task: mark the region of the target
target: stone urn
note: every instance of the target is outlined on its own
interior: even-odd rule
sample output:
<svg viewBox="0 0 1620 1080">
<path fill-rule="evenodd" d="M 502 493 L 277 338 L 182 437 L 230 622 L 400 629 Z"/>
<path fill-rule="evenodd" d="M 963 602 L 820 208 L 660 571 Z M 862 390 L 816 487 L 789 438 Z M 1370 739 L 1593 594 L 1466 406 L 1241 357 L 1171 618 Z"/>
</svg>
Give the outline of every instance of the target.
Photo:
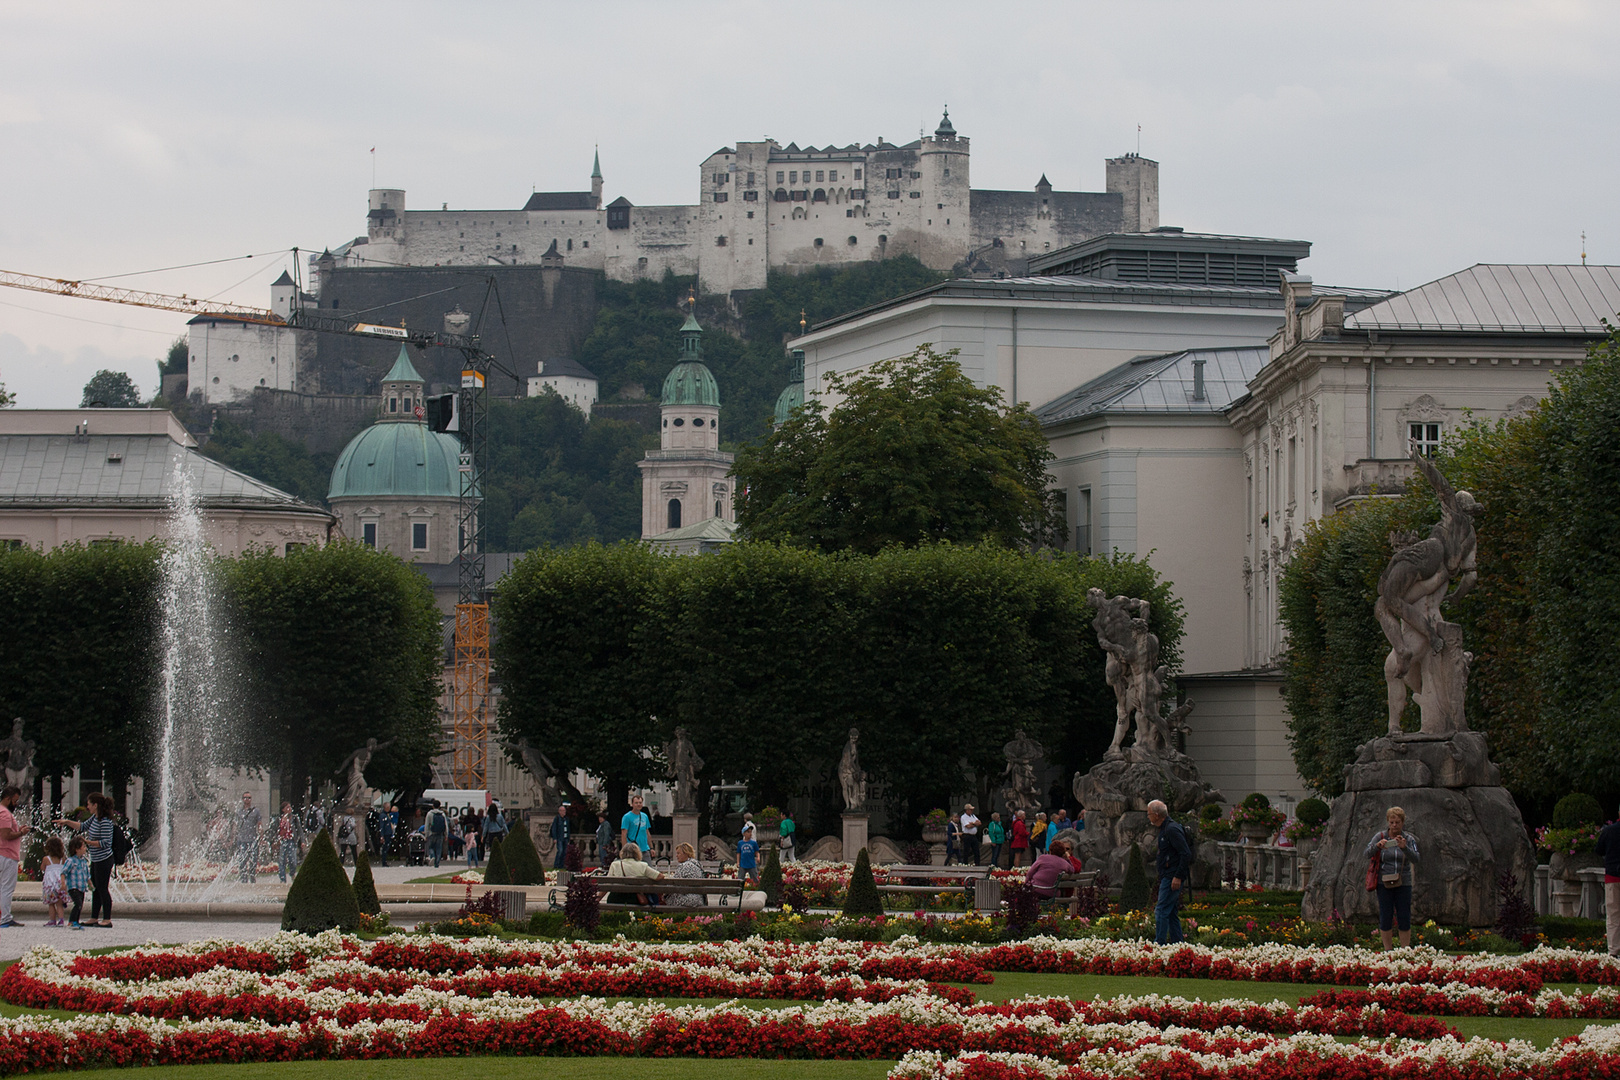
<svg viewBox="0 0 1620 1080">
<path fill-rule="evenodd" d="M 1301 860 L 1306 861 L 1311 859 L 1320 842 L 1320 837 L 1303 837 L 1295 841 L 1295 847 Z"/>
<path fill-rule="evenodd" d="M 948 838 L 948 829 L 942 825 L 937 827 L 924 826 L 922 830 L 922 838 L 924 842 L 933 845 L 942 845 L 946 843 Z"/>
<path fill-rule="evenodd" d="M 1238 823 L 1238 830 L 1241 837 L 1251 845 L 1260 845 L 1269 840 L 1275 830 L 1269 824 L 1245 821 Z"/>
<path fill-rule="evenodd" d="M 1581 882 L 1578 872 L 1584 869 L 1600 868 L 1604 865 L 1602 857 L 1591 851 L 1583 851 L 1571 854 L 1562 852 L 1554 853 L 1549 861 L 1549 875 L 1556 880 L 1562 880 L 1578 887 Z"/>
</svg>

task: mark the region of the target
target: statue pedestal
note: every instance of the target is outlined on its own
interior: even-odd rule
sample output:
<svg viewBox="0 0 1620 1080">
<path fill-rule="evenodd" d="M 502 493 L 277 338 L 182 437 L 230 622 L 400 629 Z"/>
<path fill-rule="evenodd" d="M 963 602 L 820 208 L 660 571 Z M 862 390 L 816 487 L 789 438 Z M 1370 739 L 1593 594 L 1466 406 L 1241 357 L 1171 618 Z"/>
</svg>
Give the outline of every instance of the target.
<svg viewBox="0 0 1620 1080">
<path fill-rule="evenodd" d="M 695 852 L 699 852 L 700 859 L 698 813 L 690 811 L 676 811 L 673 816 L 673 845 L 678 848 L 682 843 L 687 843 L 692 845 Z"/>
<path fill-rule="evenodd" d="M 847 861 L 853 863 L 861 849 L 868 847 L 869 814 L 863 812 L 842 814 L 842 830 L 843 858 Z"/>
<path fill-rule="evenodd" d="M 530 835 L 543 866 L 550 867 L 554 859 L 556 843 L 551 836 L 551 828 L 557 816 L 557 809 L 546 807 L 536 807 L 528 812 L 527 816 Z"/>
<path fill-rule="evenodd" d="M 1221 794 L 1205 783 L 1192 759 L 1176 751 L 1155 752 L 1132 746 L 1073 779 L 1073 792 L 1084 808 L 1085 831 L 1064 834 L 1063 838 L 1079 846 L 1078 856 L 1091 868 L 1105 871 L 1113 883 L 1123 881 L 1132 843 L 1137 845 L 1150 865 L 1157 850 L 1157 834 L 1146 814 L 1148 803 L 1159 798 L 1167 803 L 1172 813 L 1192 813 L 1208 802 L 1221 802 Z M 1204 887 L 1198 871 L 1218 875 L 1218 867 L 1195 859 L 1195 887 Z"/>
<path fill-rule="evenodd" d="M 1511 872 L 1528 898 L 1535 884 L 1536 862 L 1519 810 L 1500 780 L 1481 733 L 1462 731 L 1446 737 L 1412 734 L 1381 737 L 1359 747 L 1356 762 L 1346 769 L 1346 792 L 1333 800 L 1330 818 L 1312 861 L 1313 870 L 1301 907 L 1306 919 L 1327 920 L 1337 910 L 1344 918 L 1368 921 L 1378 912 L 1376 894 L 1365 891 L 1367 860 L 1362 854 L 1369 840 L 1384 827 L 1387 808 L 1398 805 L 1406 811 L 1406 827 L 1419 839 L 1422 858 L 1414 870 L 1413 912 L 1448 925 L 1490 926 L 1497 917 L 1497 875 Z"/>
</svg>

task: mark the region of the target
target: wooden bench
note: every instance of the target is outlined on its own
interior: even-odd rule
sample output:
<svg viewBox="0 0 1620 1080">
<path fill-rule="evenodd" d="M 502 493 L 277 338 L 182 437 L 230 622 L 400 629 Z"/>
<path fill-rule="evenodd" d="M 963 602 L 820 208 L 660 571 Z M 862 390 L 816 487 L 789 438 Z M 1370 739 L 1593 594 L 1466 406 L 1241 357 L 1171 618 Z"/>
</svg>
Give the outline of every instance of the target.
<svg viewBox="0 0 1620 1080">
<path fill-rule="evenodd" d="M 879 891 L 900 894 L 925 894 L 934 895 L 950 892 L 972 892 L 976 881 L 988 879 L 992 867 L 946 866 L 896 864 L 884 867 L 889 882 L 878 886 Z M 905 879 L 927 879 L 925 884 L 908 883 Z"/>
<path fill-rule="evenodd" d="M 652 905 L 603 900 L 602 910 L 615 910 L 695 913 L 707 910 L 740 911 L 745 882 L 741 879 L 711 878 L 702 879 L 666 877 L 662 879 L 634 878 L 619 878 L 591 875 L 590 879 L 603 897 L 617 893 L 658 895 L 666 898 L 672 894 L 701 895 L 707 902 L 704 907 L 690 907 L 661 903 Z"/>
<path fill-rule="evenodd" d="M 1043 906 L 1067 906 L 1071 917 L 1078 914 L 1081 890 L 1091 887 L 1097 876 L 1096 871 L 1085 871 L 1060 875 L 1056 885 L 1057 896 L 1042 901 Z"/>
</svg>

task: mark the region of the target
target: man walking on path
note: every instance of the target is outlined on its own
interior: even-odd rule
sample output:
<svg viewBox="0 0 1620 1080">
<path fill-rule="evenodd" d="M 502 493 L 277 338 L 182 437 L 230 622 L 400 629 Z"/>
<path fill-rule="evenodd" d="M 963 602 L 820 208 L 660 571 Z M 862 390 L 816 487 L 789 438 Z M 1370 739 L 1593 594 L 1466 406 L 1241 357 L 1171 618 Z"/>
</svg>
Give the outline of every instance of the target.
<svg viewBox="0 0 1620 1080">
<path fill-rule="evenodd" d="M 1607 941 L 1609 956 L 1620 958 L 1620 818 L 1603 827 L 1597 839 L 1596 851 L 1603 859 Z"/>
<path fill-rule="evenodd" d="M 1146 807 L 1150 822 L 1158 829 L 1158 852 L 1156 866 L 1159 879 L 1159 892 L 1156 909 L 1156 943 L 1163 944 L 1183 941 L 1182 929 L 1177 912 L 1183 888 L 1190 875 L 1192 852 L 1185 832 L 1179 824 L 1169 819 L 1166 803 L 1155 799 Z"/>
<path fill-rule="evenodd" d="M 263 821 L 262 812 L 253 806 L 251 793 L 245 791 L 242 795 L 242 804 L 237 816 L 237 849 L 240 862 L 240 882 L 256 882 L 260 836 Z"/>
<path fill-rule="evenodd" d="M 604 808 L 598 812 L 598 825 L 595 836 L 597 847 L 597 854 L 600 867 L 605 871 L 613 860 L 616 846 L 614 842 L 614 833 L 607 810 Z"/>
<path fill-rule="evenodd" d="M 559 810 L 550 827 L 549 834 L 555 843 L 554 868 L 564 869 L 566 852 L 571 840 L 571 804 L 566 800 L 561 803 Z"/>
<path fill-rule="evenodd" d="M 445 855 L 448 832 L 448 818 L 445 812 L 441 809 L 438 801 L 434 800 L 426 818 L 424 829 L 430 854 L 435 868 L 439 867 L 441 860 Z"/>
<path fill-rule="evenodd" d="M 620 846 L 634 843 L 642 852 L 650 854 L 650 819 L 643 809 L 644 801 L 639 793 L 632 796 L 629 811 L 622 817 L 620 831 Z"/>
<path fill-rule="evenodd" d="M 973 804 L 964 804 L 960 819 L 960 825 L 963 860 L 968 866 L 978 866 L 980 858 L 980 819 L 976 816 Z"/>
<path fill-rule="evenodd" d="M 26 826 L 20 827 L 13 812 L 21 796 L 21 790 L 12 784 L 0 792 L 0 928 L 25 925 L 12 918 L 12 907 L 20 860 L 20 840 L 32 831 L 32 827 Z"/>
</svg>

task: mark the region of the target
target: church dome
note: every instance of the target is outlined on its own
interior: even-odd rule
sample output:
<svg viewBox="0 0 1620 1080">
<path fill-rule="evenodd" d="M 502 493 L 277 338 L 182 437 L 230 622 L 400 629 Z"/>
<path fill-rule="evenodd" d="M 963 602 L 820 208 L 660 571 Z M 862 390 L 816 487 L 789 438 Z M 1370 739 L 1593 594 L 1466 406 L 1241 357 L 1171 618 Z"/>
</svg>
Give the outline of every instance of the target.
<svg viewBox="0 0 1620 1080">
<path fill-rule="evenodd" d="M 786 423 L 791 417 L 793 411 L 804 404 L 804 383 L 796 382 L 788 385 L 780 394 L 775 405 L 774 426 L 779 427 Z"/>
<path fill-rule="evenodd" d="M 681 361 L 671 370 L 663 385 L 661 401 L 662 406 L 720 406 L 718 387 L 713 375 L 701 359 L 701 329 L 693 316 L 689 315 L 681 329 Z"/>
<path fill-rule="evenodd" d="M 460 494 L 459 456 L 461 443 L 455 436 L 430 431 L 425 423 L 378 423 L 361 432 L 345 447 L 334 466 L 328 498 L 410 496 L 456 499 Z"/>
</svg>

